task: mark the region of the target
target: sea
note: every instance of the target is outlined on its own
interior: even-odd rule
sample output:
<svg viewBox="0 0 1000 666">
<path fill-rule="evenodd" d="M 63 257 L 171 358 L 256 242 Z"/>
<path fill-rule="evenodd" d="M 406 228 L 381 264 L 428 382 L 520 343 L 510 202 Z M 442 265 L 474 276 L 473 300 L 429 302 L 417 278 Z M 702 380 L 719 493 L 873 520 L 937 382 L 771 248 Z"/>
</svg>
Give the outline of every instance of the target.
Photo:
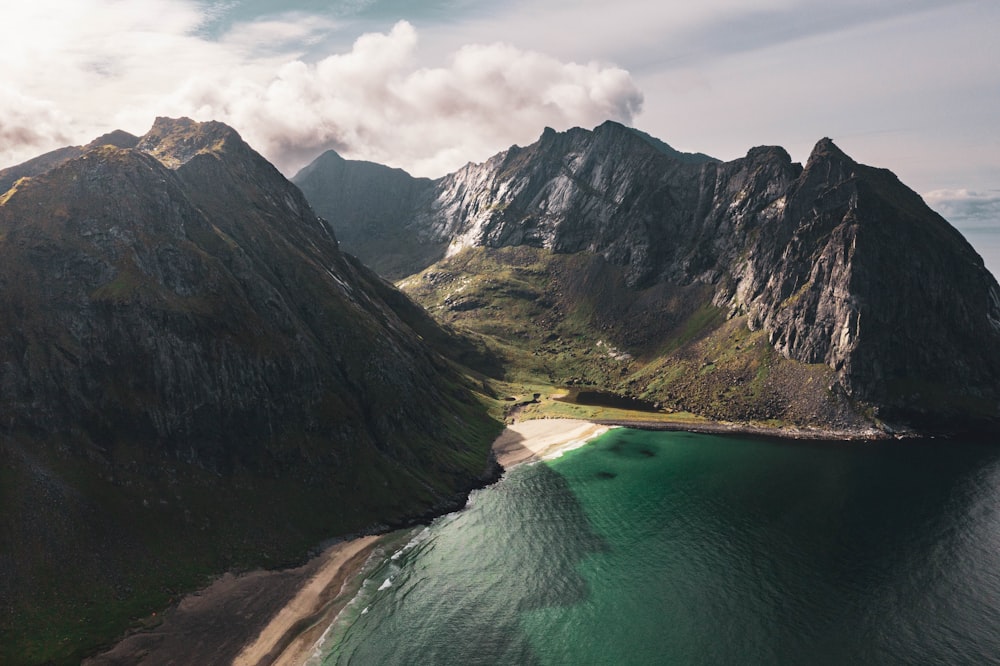
<svg viewBox="0 0 1000 666">
<path fill-rule="evenodd" d="M 493 486 L 474 493 L 465 509 L 410 532 L 369 563 L 359 592 L 327 631 L 309 664 L 399 665 L 546 664 L 1000 664 L 1000 447 L 963 441 L 801 442 L 620 428 L 554 460 L 517 466 Z"/>
</svg>

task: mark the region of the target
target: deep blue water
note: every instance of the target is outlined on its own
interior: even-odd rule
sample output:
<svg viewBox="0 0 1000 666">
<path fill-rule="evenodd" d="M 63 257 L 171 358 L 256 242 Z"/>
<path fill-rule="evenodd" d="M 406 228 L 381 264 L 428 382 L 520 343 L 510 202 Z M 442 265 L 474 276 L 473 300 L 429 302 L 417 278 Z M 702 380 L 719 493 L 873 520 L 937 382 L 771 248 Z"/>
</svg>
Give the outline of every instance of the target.
<svg viewBox="0 0 1000 666">
<path fill-rule="evenodd" d="M 1000 664 L 1000 448 L 954 442 L 808 443 L 619 429 L 556 460 L 515 468 L 493 487 L 474 494 L 470 506 L 410 535 L 411 543 L 376 564 L 358 597 L 330 630 L 321 664 Z"/>
</svg>

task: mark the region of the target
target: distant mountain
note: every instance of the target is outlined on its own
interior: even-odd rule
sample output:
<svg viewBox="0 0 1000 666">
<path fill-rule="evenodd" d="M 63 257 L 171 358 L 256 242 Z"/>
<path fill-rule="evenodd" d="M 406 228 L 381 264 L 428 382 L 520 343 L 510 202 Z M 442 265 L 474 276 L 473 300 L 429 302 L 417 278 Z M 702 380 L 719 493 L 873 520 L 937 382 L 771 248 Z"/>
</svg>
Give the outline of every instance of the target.
<svg viewBox="0 0 1000 666">
<path fill-rule="evenodd" d="M 412 237 L 399 225 L 429 193 L 433 184 L 429 179 L 412 177 L 404 171 L 369 162 L 346 160 L 333 151 L 327 151 L 291 179 L 305 192 L 309 192 L 313 207 L 332 212 L 331 227 L 347 234 L 347 239 L 339 238 L 348 252 L 369 258 L 369 265 L 384 276 L 399 277 L 411 274 L 442 257 L 444 249 L 444 242 L 414 243 Z"/>
<path fill-rule="evenodd" d="M 778 147 L 755 147 L 743 158 L 725 164 L 704 156 L 681 155 L 643 134 L 609 121 L 594 130 L 545 131 L 535 145 L 513 148 L 433 182 L 411 184 L 419 193 L 404 200 L 408 210 L 379 211 L 379 229 L 401 249 L 410 248 L 412 276 L 399 284 L 440 319 L 493 339 L 513 371 L 556 384 L 593 384 L 713 418 L 832 428 L 893 427 L 900 424 L 929 430 L 995 423 L 1000 411 L 1000 288 L 966 240 L 889 171 L 857 164 L 826 138 L 817 144 L 804 168 Z M 340 179 L 325 180 L 317 163 L 296 179 L 304 193 L 363 262 L 385 271 L 378 246 L 366 244 L 367 228 L 353 222 L 366 217 L 383 190 L 380 183 L 344 166 L 355 193 L 347 210 L 324 204 L 337 199 Z"/>
<path fill-rule="evenodd" d="M 488 473 L 489 445 L 498 428 L 455 365 L 431 346 L 457 357 L 465 347 L 395 289 L 338 249 L 336 240 L 296 188 L 226 125 L 160 118 L 143 138 L 116 134 L 82 148 L 65 149 L 3 172 L 12 185 L 0 195 L 0 663 L 70 662 L 181 592 L 228 568 L 287 564 L 324 539 L 455 505 Z"/>
</svg>

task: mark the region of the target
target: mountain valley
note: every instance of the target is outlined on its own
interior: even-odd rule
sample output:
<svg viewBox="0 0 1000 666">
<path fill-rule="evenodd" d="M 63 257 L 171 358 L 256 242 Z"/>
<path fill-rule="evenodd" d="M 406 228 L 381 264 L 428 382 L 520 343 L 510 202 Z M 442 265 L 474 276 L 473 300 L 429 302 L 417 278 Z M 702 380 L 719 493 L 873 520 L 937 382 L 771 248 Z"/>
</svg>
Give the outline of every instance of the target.
<svg viewBox="0 0 1000 666">
<path fill-rule="evenodd" d="M 495 480 L 501 471 L 489 450 L 505 419 L 567 416 L 664 428 L 715 429 L 797 437 L 858 439 L 996 432 L 1000 410 L 1000 288 L 966 240 L 889 171 L 858 164 L 828 139 L 820 140 L 803 166 L 778 147 L 757 147 L 732 162 L 676 151 L 662 141 L 611 121 L 592 130 L 544 131 L 538 141 L 434 180 L 327 152 L 289 181 L 223 123 L 161 118 L 141 137 L 118 131 L 0 172 L 0 663 L 74 663 L 130 629 L 156 628 L 155 613 L 222 572 L 291 565 L 331 538 L 383 531 L 462 506 L 469 491 Z"/>
<path fill-rule="evenodd" d="M 609 121 L 593 130 L 545 131 L 536 144 L 511 149 L 436 180 L 408 178 L 404 172 L 325 154 L 293 178 L 351 253 L 393 280 L 440 321 L 480 338 L 506 360 L 506 379 L 557 387 L 588 385 L 661 404 L 665 411 L 751 425 L 857 431 L 859 437 L 994 427 L 1000 406 L 1000 288 L 966 240 L 889 171 L 857 164 L 828 139 L 819 141 L 803 167 L 779 147 L 753 147 L 745 157 L 726 164 L 701 154 L 684 154 L 638 131 Z"/>
</svg>

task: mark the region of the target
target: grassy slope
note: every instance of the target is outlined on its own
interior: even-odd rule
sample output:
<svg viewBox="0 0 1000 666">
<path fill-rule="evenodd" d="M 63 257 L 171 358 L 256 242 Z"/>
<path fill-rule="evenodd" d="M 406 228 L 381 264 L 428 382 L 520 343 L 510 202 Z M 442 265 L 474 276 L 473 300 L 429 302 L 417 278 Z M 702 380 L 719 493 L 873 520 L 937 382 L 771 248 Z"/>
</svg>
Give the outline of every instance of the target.
<svg viewBox="0 0 1000 666">
<path fill-rule="evenodd" d="M 561 255 L 527 246 L 495 249 L 471 248 L 397 284 L 437 319 L 482 341 L 502 359 L 506 369 L 497 385 L 497 393 L 508 393 L 507 410 L 516 405 L 521 417 L 546 416 L 687 420 L 704 418 L 777 427 L 789 425 L 849 428 L 861 424 L 849 403 L 829 390 L 834 375 L 825 365 L 808 365 L 786 360 L 774 351 L 763 332 L 750 332 L 743 317 L 726 319 L 726 313 L 710 304 L 711 292 L 702 286 L 674 287 L 660 285 L 637 291 L 626 287 L 620 270 L 589 254 Z M 662 413 L 624 415 L 618 410 L 586 407 L 550 399 L 564 386 L 589 386 L 645 399 L 662 405 Z"/>
<path fill-rule="evenodd" d="M 430 509 L 455 490 L 429 472 L 418 475 L 369 446 L 356 450 L 349 462 L 352 475 L 332 474 L 321 482 L 306 479 L 302 470 L 276 470 L 272 479 L 246 469 L 235 469 L 223 485 L 216 474 L 178 461 L 152 460 L 138 442 L 119 442 L 114 455 L 136 461 L 130 468 L 109 478 L 106 467 L 67 453 L 65 447 L 8 437 L 0 454 L 0 504 L 6 529 L 19 535 L 17 561 L 31 563 L 32 596 L 0 611 L 0 664 L 78 663 L 81 657 L 130 627 L 152 626 L 157 612 L 186 592 L 202 587 L 218 572 L 297 564 L 313 547 L 332 536 L 365 531 L 409 520 L 417 506 Z M 498 433 L 499 423 L 483 418 L 484 407 L 454 401 L 454 429 L 470 444 L 464 452 L 446 451 L 425 437 L 412 440 L 413 451 L 428 461 L 424 469 L 466 470 L 470 478 L 482 473 L 490 444 Z M 38 515 L 38 505 L 47 505 L 61 518 L 41 525 L 15 525 L 24 516 Z M 307 457 L 311 448 L 319 457 L 331 444 L 304 434 L 296 443 Z M 72 586 L 57 568 L 63 566 L 68 552 L 76 565 Z M 109 541 L 115 544 L 113 559 L 93 556 L 93 543 L 102 549 Z M 14 545 L 0 543 L 0 560 Z M 159 466 L 160 473 L 149 474 L 148 465 Z"/>
</svg>

